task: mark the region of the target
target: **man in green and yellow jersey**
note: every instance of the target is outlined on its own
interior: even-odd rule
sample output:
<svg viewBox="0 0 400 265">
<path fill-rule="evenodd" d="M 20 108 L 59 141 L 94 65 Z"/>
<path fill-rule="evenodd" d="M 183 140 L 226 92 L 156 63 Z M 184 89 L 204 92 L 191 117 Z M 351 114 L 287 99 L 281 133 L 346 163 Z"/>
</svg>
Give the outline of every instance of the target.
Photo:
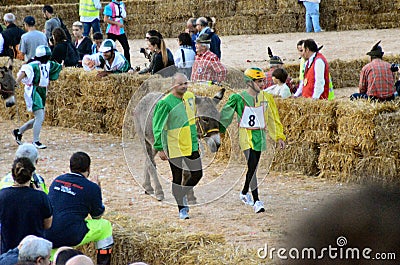
<svg viewBox="0 0 400 265">
<path fill-rule="evenodd" d="M 220 132 L 224 133 L 231 122 L 236 111 L 239 124 L 239 143 L 241 148 L 244 152 L 247 162 L 248 171 L 247 169 L 245 184 L 240 194 L 240 200 L 246 204 L 253 206 L 256 213 L 265 212 L 264 203 L 259 199 L 256 174 L 257 167 L 260 157 L 262 151 L 266 150 L 266 128 L 270 136 L 278 145 L 281 149 L 285 148 L 285 142 L 286 138 L 283 133 L 283 129 L 275 103 L 272 95 L 261 90 L 265 88 L 265 73 L 259 68 L 253 67 L 248 69 L 244 73 L 245 81 L 248 87 L 247 90 L 237 93 L 231 95 L 221 112 L 220 127 Z M 253 198 L 248 193 L 250 187 Z"/>
<path fill-rule="evenodd" d="M 159 155 L 162 160 L 168 160 L 173 175 L 172 192 L 178 206 L 180 219 L 189 219 L 188 213 L 189 209 L 187 205 L 184 205 L 184 198 L 189 190 L 193 188 L 200 180 L 203 174 L 202 167 L 198 146 L 197 131 L 195 121 L 196 106 L 195 103 L 195 97 L 193 93 L 187 92 L 188 84 L 187 77 L 179 72 L 173 76 L 171 92 L 163 97 L 157 104 L 154 111 L 153 119 L 154 149 L 158 151 Z M 185 162 L 191 173 L 184 185 L 181 185 L 182 181 L 183 162 Z"/>
</svg>

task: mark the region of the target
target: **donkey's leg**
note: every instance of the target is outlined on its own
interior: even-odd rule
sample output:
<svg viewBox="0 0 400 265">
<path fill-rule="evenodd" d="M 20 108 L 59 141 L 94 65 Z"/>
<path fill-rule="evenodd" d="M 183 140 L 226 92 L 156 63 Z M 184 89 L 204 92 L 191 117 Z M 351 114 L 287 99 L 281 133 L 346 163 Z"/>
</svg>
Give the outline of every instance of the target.
<svg viewBox="0 0 400 265">
<path fill-rule="evenodd" d="M 197 199 L 194 194 L 194 190 L 193 188 L 188 190 L 187 195 L 188 204 L 192 205 L 197 204 Z M 190 177 L 190 171 L 186 170 L 183 170 L 183 184 L 184 186 L 186 182 Z"/>
<path fill-rule="evenodd" d="M 157 151 L 152 148 L 152 145 L 145 145 L 147 146 L 149 155 L 150 165 L 148 168 L 148 173 L 150 176 L 152 178 L 155 189 L 155 195 L 157 200 L 162 201 L 164 198 L 164 193 L 161 185 L 159 180 L 156 168 L 156 164 L 154 159 L 157 152 Z"/>
</svg>

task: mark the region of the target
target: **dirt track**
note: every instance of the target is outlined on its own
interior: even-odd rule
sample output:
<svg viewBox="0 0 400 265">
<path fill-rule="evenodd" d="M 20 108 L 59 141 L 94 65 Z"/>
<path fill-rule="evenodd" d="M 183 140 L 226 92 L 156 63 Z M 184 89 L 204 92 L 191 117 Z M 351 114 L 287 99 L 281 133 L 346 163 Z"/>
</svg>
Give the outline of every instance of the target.
<svg viewBox="0 0 400 265">
<path fill-rule="evenodd" d="M 263 247 L 265 243 L 278 248 L 290 224 L 333 195 L 337 196 L 358 187 L 354 185 L 338 183 L 329 180 L 303 176 L 295 173 L 271 172 L 260 186 L 260 196 L 266 204 L 266 212 L 256 215 L 250 207 L 242 205 L 237 196 L 244 180 L 242 176 L 244 166 L 237 164 L 225 170 L 240 181 L 218 200 L 191 208 L 191 219 L 183 222 L 178 220 L 176 207 L 157 201 L 144 193 L 132 176 L 141 172 L 140 162 L 137 168 L 130 173 L 125 160 L 121 139 L 108 135 L 88 133 L 67 128 L 44 127 L 41 137 L 48 149 L 40 151 L 40 160 L 37 168 L 39 173 L 44 176 L 48 185 L 58 175 L 68 171 L 68 161 L 72 153 L 80 150 L 88 152 L 93 159 L 92 174 L 101 177 L 104 199 L 108 213 L 121 213 L 134 216 L 141 222 L 162 222 L 180 225 L 190 232 L 199 231 L 224 234 L 229 242 L 257 248 Z M 223 62 L 231 66 L 244 67 L 250 66 L 245 60 L 262 60 L 267 58 L 266 47 L 271 46 L 272 50 L 288 62 L 295 62 L 297 57 L 295 44 L 298 40 L 307 37 L 315 38 L 319 44 L 325 45 L 323 51 L 330 61 L 336 58 L 351 59 L 363 56 L 377 40 L 381 39 L 383 48 L 386 53 L 395 53 L 399 50 L 392 38 L 400 35 L 400 29 L 386 30 L 355 31 L 343 32 L 325 32 L 317 34 L 294 33 L 267 35 L 222 37 Z M 0 129 L 2 133 L 0 139 L 0 176 L 8 172 L 17 146 L 11 135 L 11 129 L 17 126 L 16 121 L 5 121 L 0 119 Z M 138 49 L 144 45 L 144 40 L 131 40 L 132 61 L 140 63 L 144 62 Z M 173 51 L 177 48 L 176 41 L 168 38 L 167 43 Z M 160 171 L 169 172 L 166 162 L 160 165 Z M 30 131 L 24 135 L 24 141 L 31 141 L 32 135 Z M 143 155 L 134 153 L 139 161 L 143 161 Z M 133 146 L 130 152 L 137 152 L 139 146 Z M 263 67 L 266 62 L 260 62 L 256 64 Z M 266 173 L 264 169 L 264 174 L 260 174 L 262 179 Z M 209 171 L 206 170 L 205 179 Z"/>
</svg>

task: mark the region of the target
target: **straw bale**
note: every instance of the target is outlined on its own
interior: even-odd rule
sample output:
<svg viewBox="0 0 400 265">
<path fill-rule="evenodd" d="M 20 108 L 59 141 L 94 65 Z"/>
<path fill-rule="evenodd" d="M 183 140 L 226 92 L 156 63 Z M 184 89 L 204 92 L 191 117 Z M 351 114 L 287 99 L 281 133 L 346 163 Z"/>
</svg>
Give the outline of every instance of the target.
<svg viewBox="0 0 400 265">
<path fill-rule="evenodd" d="M 294 12 L 300 12 L 304 11 L 304 7 L 303 7 L 302 3 L 297 3 L 294 1 L 281 0 L 277 0 L 277 11 L 283 14 L 287 12 L 291 13 Z"/>
<path fill-rule="evenodd" d="M 364 156 L 358 163 L 355 168 L 355 174 L 351 176 L 351 180 L 357 182 L 372 182 L 387 183 L 398 182 L 400 181 L 399 177 L 400 165 L 400 159 L 390 156 Z"/>
<path fill-rule="evenodd" d="M 352 13 L 352 15 L 348 14 L 344 15 L 340 14 L 338 15 L 337 20 L 338 30 L 355 30 L 366 29 L 370 29 L 374 28 L 373 22 L 371 14 L 367 11 L 359 11 L 356 13 Z"/>
<path fill-rule="evenodd" d="M 359 100 L 355 101 L 339 102 L 337 109 L 337 129 L 339 136 L 339 143 L 354 148 L 359 149 L 364 154 L 371 154 L 376 151 L 377 146 L 376 143 L 377 139 L 375 137 L 375 127 L 374 118 L 380 113 L 388 113 L 397 111 L 400 108 L 396 102 L 382 103 L 375 103 L 364 100 Z"/>
<path fill-rule="evenodd" d="M 236 15 L 235 16 L 220 18 L 222 19 L 218 19 L 218 29 L 219 27 L 218 33 L 222 35 L 237 35 L 256 34 L 258 33 L 257 24 L 257 17 L 253 15 L 240 16 Z"/>
<path fill-rule="evenodd" d="M 399 135 L 400 130 L 399 125 L 400 127 L 400 112 L 398 111 L 393 113 L 384 113 L 380 114 L 375 117 L 375 136 L 377 143 L 378 154 L 384 156 L 389 154 L 396 158 L 400 158 L 400 133 Z"/>
<path fill-rule="evenodd" d="M 249 258 L 250 256 L 257 257 L 254 250 L 247 250 L 227 244 L 223 236 L 219 235 L 204 233 L 189 233 L 179 226 L 171 224 L 161 223 L 152 223 L 142 224 L 137 222 L 134 218 L 125 216 L 112 215 L 104 217 L 112 222 L 113 226 L 114 248 L 113 246 L 112 264 L 127 264 L 136 261 L 142 261 L 151 264 L 236 264 L 241 261 L 248 260 L 247 264 L 257 264 L 255 260 Z M 93 258 L 95 257 L 93 244 L 89 244 L 78 248 Z"/>
<path fill-rule="evenodd" d="M 255 0 L 251 1 L 245 0 L 238 0 L 240 1 L 236 1 L 236 15 L 263 15 L 267 13 L 274 13 L 278 10 L 277 9 L 276 1 L 272 0 Z"/>
<path fill-rule="evenodd" d="M 291 143 L 289 142 L 284 150 L 279 150 L 275 152 L 275 156 L 271 166 L 271 170 L 276 171 L 292 171 L 301 172 L 305 175 L 314 176 L 319 173 L 318 163 L 319 149 L 319 144 L 304 142 Z"/>
<path fill-rule="evenodd" d="M 394 13 L 393 14 L 393 10 L 389 10 L 392 12 L 380 13 L 372 15 L 374 23 L 374 26 L 381 29 L 389 28 L 393 28 L 397 27 L 399 23 L 398 20 L 398 14 Z"/>
<path fill-rule="evenodd" d="M 154 6 L 154 10 L 155 14 L 161 14 L 164 19 L 165 17 L 166 21 L 176 20 L 180 20 L 184 23 L 186 23 L 186 17 L 190 17 L 193 16 L 194 7 L 189 1 L 185 0 L 175 0 L 173 1 L 163 1 Z"/>
<path fill-rule="evenodd" d="M 236 1 L 234 0 L 214 0 L 212 1 L 199 1 L 197 2 L 196 13 L 200 16 L 210 16 L 227 17 L 234 16 L 236 12 Z M 218 22 L 218 17 L 217 19 L 217 24 Z"/>
<path fill-rule="evenodd" d="M 326 177 L 335 179 L 339 181 L 349 181 L 349 177 L 354 173 L 355 167 L 360 160 L 361 154 L 358 153 L 352 148 L 335 143 L 336 144 L 322 144 L 320 148 L 320 153 L 318 159 L 318 168 L 321 170 L 320 177 Z"/>
</svg>

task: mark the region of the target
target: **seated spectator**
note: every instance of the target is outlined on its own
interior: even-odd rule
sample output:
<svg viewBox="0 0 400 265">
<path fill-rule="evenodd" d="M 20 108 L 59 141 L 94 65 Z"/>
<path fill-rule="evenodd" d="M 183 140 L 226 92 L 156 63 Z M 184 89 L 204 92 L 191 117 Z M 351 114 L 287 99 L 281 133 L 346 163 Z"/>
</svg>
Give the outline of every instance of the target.
<svg viewBox="0 0 400 265">
<path fill-rule="evenodd" d="M 74 44 L 77 49 L 80 59 L 80 65 L 84 55 L 89 54 L 91 54 L 92 44 L 93 44 L 90 38 L 85 36 L 83 36 L 83 24 L 79 21 L 77 21 L 73 23 L 72 27 L 74 39 Z"/>
<path fill-rule="evenodd" d="M 201 17 L 196 20 L 196 26 L 198 33 L 199 31 L 198 36 L 202 35 L 203 34 L 207 34 L 207 35 L 210 40 L 210 46 L 209 50 L 213 53 L 220 59 L 221 59 L 221 41 L 219 37 L 209 26 L 210 22 L 207 18 L 203 17 Z M 197 49 L 196 47 L 196 51 L 197 53 Z"/>
<path fill-rule="evenodd" d="M 179 49 L 175 52 L 174 57 L 175 65 L 179 70 L 181 72 L 186 75 L 186 76 L 189 80 L 191 78 L 192 66 L 194 62 L 195 57 L 195 53 L 192 48 L 191 43 L 191 38 L 189 34 L 187 33 L 182 33 L 178 35 Z"/>
<path fill-rule="evenodd" d="M 226 67 L 221 63 L 219 59 L 215 54 L 210 51 L 210 43 L 211 41 L 208 34 L 204 33 L 196 39 L 196 52 L 195 61 L 192 67 L 192 73 L 191 80 L 195 82 L 221 82 L 226 79 L 227 71 Z"/>
<path fill-rule="evenodd" d="M 156 36 L 160 38 L 161 39 L 163 39 L 163 37 L 161 33 L 160 33 L 156 30 L 150 30 L 146 33 L 145 37 L 146 43 L 147 48 L 142 48 L 140 52 L 144 54 L 145 58 L 148 59 L 149 63 L 149 65 L 139 71 L 138 74 L 141 74 L 150 73 L 153 68 L 153 61 L 155 54 L 156 53 L 151 52 L 148 47 L 149 45 L 149 38 L 153 36 Z"/>
<path fill-rule="evenodd" d="M 54 258 L 55 265 L 65 265 L 68 260 L 78 255 L 82 255 L 84 254 L 80 251 L 72 248 L 68 249 L 65 249 L 59 252 L 58 253 L 56 258 Z"/>
<path fill-rule="evenodd" d="M 37 148 L 32 144 L 28 143 L 24 143 L 24 144 L 19 145 L 15 155 L 15 159 L 23 157 L 29 158 L 33 165 L 37 164 L 39 154 Z M 34 171 L 31 181 L 31 185 L 33 188 L 41 190 L 48 194 L 48 188 L 47 188 L 43 178 L 38 174 L 37 175 Z M 0 189 L 4 189 L 3 188 L 12 186 L 14 182 L 11 171 L 6 176 L 1 179 L 0 184 Z"/>
<path fill-rule="evenodd" d="M 22 244 L 19 250 L 18 259 L 19 262 L 32 262 L 36 265 L 50 264 L 50 255 L 52 247 L 52 243 L 45 239 L 38 237 L 33 237 Z"/>
<path fill-rule="evenodd" d="M 85 255 L 78 255 L 68 260 L 65 264 L 66 265 L 94 265 L 93 261 L 87 256 Z"/>
<path fill-rule="evenodd" d="M 99 52 L 99 48 L 100 48 L 103 41 L 103 34 L 101 32 L 97 32 L 93 34 L 93 38 L 94 44 L 93 42 L 91 49 L 91 53 L 89 54 L 95 54 Z"/>
<path fill-rule="evenodd" d="M 351 100 L 360 99 L 368 99 L 380 101 L 390 101 L 395 99 L 395 94 L 396 90 L 394 85 L 395 81 L 394 73 L 390 70 L 391 64 L 382 60 L 384 52 L 383 52 L 379 42 L 374 45 L 371 50 L 366 54 L 370 56 L 371 62 L 364 66 L 361 71 L 360 75 L 359 88 L 359 93 L 352 94 L 350 97 Z"/>
<path fill-rule="evenodd" d="M 156 36 L 151 36 L 148 41 L 148 48 L 154 55 L 152 66 L 151 70 L 150 68 L 150 74 L 154 74 L 165 68 L 169 66 L 174 65 L 174 59 L 172 54 L 170 50 L 166 48 L 166 46 L 164 40 Z"/>
<path fill-rule="evenodd" d="M 54 219 L 52 227 L 46 233 L 46 238 L 52 242 L 55 248 L 63 246 L 77 246 L 86 244 L 94 241 L 97 255 L 97 265 L 109 265 L 111 261 L 111 257 L 112 247 L 114 243 L 112 235 L 112 226 L 109 221 L 101 218 L 105 210 L 105 206 L 102 202 L 102 195 L 99 181 L 95 178 L 94 182 L 87 180 L 91 171 L 91 159 L 85 152 L 77 152 L 72 155 L 70 159 L 70 167 L 71 173 L 67 173 L 59 176 L 51 184 L 48 196 L 54 209 Z M 90 215 L 91 219 L 86 218 Z"/>
<path fill-rule="evenodd" d="M 98 53 L 90 55 L 85 55 L 83 59 L 82 63 L 84 70 L 89 71 L 94 70 L 97 66 L 104 70 L 100 72 L 98 74 L 99 77 L 104 77 L 110 74 L 115 73 L 122 73 L 130 71 L 130 65 L 124 55 L 116 50 L 116 45 L 114 41 L 110 39 L 106 39 L 102 43 Z"/>
<path fill-rule="evenodd" d="M 287 71 L 282 68 L 278 68 L 273 71 L 272 75 L 273 83 L 275 84 L 263 90 L 271 94 L 279 96 L 283 98 L 287 98 L 291 96 L 292 95 L 289 88 L 285 82 L 286 82 L 288 75 Z"/>
<path fill-rule="evenodd" d="M 52 223 L 52 207 L 48 198 L 44 192 L 30 188 L 32 175 L 35 169 L 30 159 L 25 157 L 15 159 L 12 168 L 12 174 L 14 181 L 14 185 L 0 190 L 0 212 L 1 234 L 1 253 L 4 253 L 11 249 L 15 248 L 25 236 L 30 235 L 43 236 L 44 230 L 50 228 Z"/>
<path fill-rule="evenodd" d="M 62 28 L 55 28 L 53 31 L 54 48 L 52 52 L 51 59 L 51 60 L 56 62 L 60 64 L 63 62 L 66 67 L 72 67 L 77 66 L 80 58 L 79 59 L 79 54 L 75 46 L 68 40 L 64 31 Z"/>
<path fill-rule="evenodd" d="M 56 249 L 52 249 L 52 253 L 51 255 L 53 263 L 55 263 L 55 262 L 57 259 L 58 254 L 62 251 L 65 250 L 70 249 L 74 249 L 71 247 L 67 246 L 63 246 L 61 247 L 60 247 Z"/>
</svg>

